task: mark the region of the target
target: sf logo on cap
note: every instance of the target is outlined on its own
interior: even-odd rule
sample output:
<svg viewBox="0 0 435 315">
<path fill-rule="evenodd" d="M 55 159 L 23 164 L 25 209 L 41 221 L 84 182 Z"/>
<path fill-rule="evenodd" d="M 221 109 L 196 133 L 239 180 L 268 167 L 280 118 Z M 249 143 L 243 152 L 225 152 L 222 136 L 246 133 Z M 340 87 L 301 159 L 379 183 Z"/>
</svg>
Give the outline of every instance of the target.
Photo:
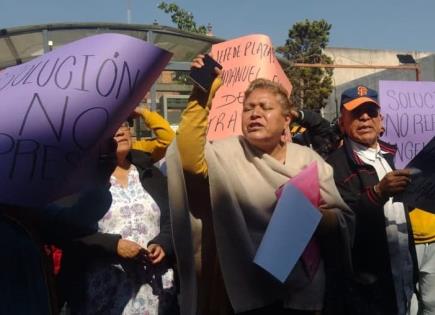
<svg viewBox="0 0 435 315">
<path fill-rule="evenodd" d="M 359 86 L 358 85 L 357 92 L 359 96 L 363 96 L 367 95 L 368 91 L 368 89 L 364 86 Z"/>
</svg>

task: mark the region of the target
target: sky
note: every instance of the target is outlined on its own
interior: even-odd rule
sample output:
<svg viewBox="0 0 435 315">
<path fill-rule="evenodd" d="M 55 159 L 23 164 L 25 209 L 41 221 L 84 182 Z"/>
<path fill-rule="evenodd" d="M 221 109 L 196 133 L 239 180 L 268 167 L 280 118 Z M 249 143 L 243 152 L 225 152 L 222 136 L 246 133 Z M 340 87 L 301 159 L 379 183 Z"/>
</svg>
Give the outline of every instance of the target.
<svg viewBox="0 0 435 315">
<path fill-rule="evenodd" d="M 340 47 L 397 50 L 406 52 L 417 51 L 435 51 L 435 0 L 368 0 L 364 1 L 350 0 L 216 0 L 168 0 L 193 13 L 196 23 L 204 25 L 211 23 L 214 35 L 224 39 L 229 39 L 250 34 L 259 33 L 268 35 L 275 46 L 283 45 L 288 36 L 288 31 L 295 22 L 306 20 L 324 19 L 332 25 L 329 47 Z M 135 24 L 151 24 L 155 21 L 162 25 L 173 26 L 170 16 L 157 8 L 161 0 L 0 0 L 0 29 L 18 26 L 64 22 L 127 22 L 127 8 L 131 7 L 131 22 Z"/>
</svg>

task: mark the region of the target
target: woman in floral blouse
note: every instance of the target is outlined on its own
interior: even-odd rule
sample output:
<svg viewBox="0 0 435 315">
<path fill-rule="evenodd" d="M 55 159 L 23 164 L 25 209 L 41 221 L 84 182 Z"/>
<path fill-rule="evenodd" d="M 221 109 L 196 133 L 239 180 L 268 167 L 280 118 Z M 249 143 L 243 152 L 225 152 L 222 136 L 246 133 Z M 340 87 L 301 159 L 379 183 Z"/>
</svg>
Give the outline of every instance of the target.
<svg viewBox="0 0 435 315">
<path fill-rule="evenodd" d="M 76 270 L 80 269 L 77 279 L 69 280 L 67 298 L 72 314 L 177 314 L 176 291 L 174 283 L 174 273 L 171 267 L 173 253 L 167 193 L 166 179 L 153 165 L 153 155 L 132 149 L 132 137 L 127 122 L 117 130 L 114 138 L 117 143 L 117 166 L 111 177 L 112 206 L 98 224 L 99 233 L 90 238 L 81 239 L 72 244 Z M 80 268 L 76 263 L 80 261 Z M 163 127 L 169 128 L 169 124 Z"/>
</svg>

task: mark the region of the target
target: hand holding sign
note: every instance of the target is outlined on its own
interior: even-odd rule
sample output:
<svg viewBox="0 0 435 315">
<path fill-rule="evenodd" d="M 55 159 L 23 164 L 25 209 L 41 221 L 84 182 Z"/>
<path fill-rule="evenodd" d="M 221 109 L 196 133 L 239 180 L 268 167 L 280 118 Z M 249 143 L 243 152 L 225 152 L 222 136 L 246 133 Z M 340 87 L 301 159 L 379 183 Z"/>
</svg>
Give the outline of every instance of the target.
<svg viewBox="0 0 435 315">
<path fill-rule="evenodd" d="M 405 190 L 410 182 L 410 178 L 411 172 L 409 169 L 404 169 L 400 170 L 395 170 L 390 172 L 385 175 L 379 183 L 375 186 L 375 190 L 378 194 L 384 198 L 387 198 L 395 195 Z"/>
<path fill-rule="evenodd" d="M 195 58 L 192 63 L 192 67 L 189 76 L 194 83 L 196 87 L 200 88 L 203 92 L 208 93 L 212 86 L 212 84 L 215 79 L 221 72 L 222 66 L 218 63 L 208 54 L 204 55 L 200 55 Z"/>
<path fill-rule="evenodd" d="M 191 70 L 189 74 L 190 79 L 194 82 L 194 88 L 191 94 L 198 98 L 199 103 L 203 106 L 210 107 L 216 92 L 221 85 L 221 80 L 215 80 L 221 73 L 221 67 L 211 56 L 207 55 L 200 55 L 202 54 L 196 56 L 193 60 L 191 64 Z"/>
<path fill-rule="evenodd" d="M 0 182 L 0 202 L 28 206 L 35 206 L 76 191 L 90 181 L 94 175 L 98 158 L 98 147 L 102 140 L 110 138 L 118 127 L 128 116 L 157 78 L 169 60 L 171 54 L 145 42 L 128 36 L 116 34 L 103 34 L 90 37 L 71 43 L 24 64 L 7 69 L 0 73 Z"/>
</svg>

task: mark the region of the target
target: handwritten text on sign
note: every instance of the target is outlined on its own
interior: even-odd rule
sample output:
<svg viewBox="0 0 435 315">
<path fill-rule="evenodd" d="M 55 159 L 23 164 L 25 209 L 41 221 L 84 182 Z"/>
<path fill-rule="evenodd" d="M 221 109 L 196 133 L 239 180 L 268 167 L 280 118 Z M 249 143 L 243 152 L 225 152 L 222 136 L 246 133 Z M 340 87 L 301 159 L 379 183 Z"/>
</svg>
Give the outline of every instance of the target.
<svg viewBox="0 0 435 315">
<path fill-rule="evenodd" d="M 116 34 L 103 34 L 82 39 L 59 48 L 27 63 L 4 70 L 0 74 L 0 179 L 2 183 L 0 187 L 0 202 L 24 205 L 37 205 L 75 191 L 93 177 L 92 171 L 97 161 L 97 148 L 102 139 L 108 139 L 143 97 L 169 60 L 169 53 L 145 42 L 128 36 Z"/>
<path fill-rule="evenodd" d="M 393 81 L 380 81 L 379 86 L 381 109 L 384 119 L 385 133 L 382 139 L 393 144 L 397 144 L 398 150 L 395 163 L 397 168 L 403 168 L 429 141 L 435 134 L 435 82 Z"/>
<path fill-rule="evenodd" d="M 291 84 L 281 68 L 279 63 L 276 58 L 270 39 L 264 35 L 250 35 L 217 44 L 212 46 L 212 53 L 214 57 L 223 67 L 222 77 L 223 85 L 216 93 L 209 116 L 208 140 L 223 138 L 235 134 L 241 134 L 241 117 L 244 92 L 250 83 L 257 78 L 266 78 L 280 83 L 291 93 Z"/>
</svg>

